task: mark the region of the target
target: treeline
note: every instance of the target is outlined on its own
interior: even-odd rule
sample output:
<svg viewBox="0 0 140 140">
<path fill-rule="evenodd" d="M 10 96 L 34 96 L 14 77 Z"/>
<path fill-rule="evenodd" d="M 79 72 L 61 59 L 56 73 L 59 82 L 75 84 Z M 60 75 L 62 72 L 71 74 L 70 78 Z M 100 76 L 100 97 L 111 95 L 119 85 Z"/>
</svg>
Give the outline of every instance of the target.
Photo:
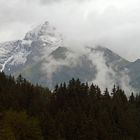
<svg viewBox="0 0 140 140">
<path fill-rule="evenodd" d="M 7 76 L 3 73 L 0 73 L 0 140 L 140 140 L 140 95 L 134 96 L 133 92 L 129 98 L 125 95 L 124 91 L 118 87 L 114 86 L 110 94 L 107 88 L 102 94 L 99 87 L 93 84 L 89 86 L 87 83 L 82 83 L 78 80 L 72 79 L 68 84 L 64 83 L 56 86 L 52 93 L 48 88 L 43 88 L 37 85 L 35 86 L 29 82 L 24 79 L 21 75 L 16 79 L 11 76 Z"/>
</svg>

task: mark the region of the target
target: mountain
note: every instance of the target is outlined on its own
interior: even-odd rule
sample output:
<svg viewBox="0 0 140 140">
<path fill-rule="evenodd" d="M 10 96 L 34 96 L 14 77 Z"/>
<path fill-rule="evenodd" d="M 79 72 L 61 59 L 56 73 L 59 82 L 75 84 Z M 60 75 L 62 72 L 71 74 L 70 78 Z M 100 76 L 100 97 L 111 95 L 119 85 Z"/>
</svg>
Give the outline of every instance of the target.
<svg viewBox="0 0 140 140">
<path fill-rule="evenodd" d="M 40 60 L 44 54 L 44 53 L 47 54 L 51 53 L 51 52 L 61 45 L 62 41 L 61 35 L 58 34 L 54 27 L 51 27 L 48 22 L 45 22 L 44 24 L 37 27 L 31 31 L 26 34 L 24 39 L 22 40 L 13 41 L 2 43 L 0 45 L 0 65 L 1 71 L 5 71 L 7 73 L 14 73 L 18 70 L 19 71 L 23 69 L 23 67 L 31 65 L 37 62 L 36 61 Z"/>
<path fill-rule="evenodd" d="M 62 35 L 57 32 L 55 28 L 51 26 L 47 21 L 45 23 L 28 32 L 25 36 L 23 40 L 12 41 L 3 43 L 0 44 L 0 70 L 8 74 L 11 74 L 16 76 L 21 73 L 24 77 L 31 81 L 31 82 L 40 84 L 44 86 L 54 87 L 58 83 L 68 81 L 72 78 L 80 78 L 84 82 L 93 82 L 99 84 L 103 88 L 112 86 L 115 84 L 122 86 L 122 88 L 131 89 L 136 88 L 134 89 L 140 90 L 139 83 L 140 85 L 140 73 L 139 75 L 140 67 L 140 59 L 134 62 L 130 62 L 115 53 L 107 48 L 100 46 L 95 47 L 91 46 L 85 46 L 83 52 L 79 47 L 78 51 L 73 50 L 74 46 L 67 46 L 67 47 L 63 45 L 63 39 Z"/>
</svg>

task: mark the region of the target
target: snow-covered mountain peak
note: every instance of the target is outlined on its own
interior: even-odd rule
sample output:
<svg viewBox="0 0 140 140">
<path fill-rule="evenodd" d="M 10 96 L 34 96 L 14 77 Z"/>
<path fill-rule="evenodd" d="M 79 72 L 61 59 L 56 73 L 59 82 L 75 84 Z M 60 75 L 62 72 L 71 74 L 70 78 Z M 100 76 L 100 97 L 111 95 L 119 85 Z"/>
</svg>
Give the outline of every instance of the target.
<svg viewBox="0 0 140 140">
<path fill-rule="evenodd" d="M 62 36 L 58 33 L 54 27 L 49 24 L 49 22 L 45 22 L 44 24 L 38 26 L 32 30 L 28 32 L 25 36 L 24 40 L 40 41 L 44 42 L 48 44 L 55 44 L 62 43 Z"/>
<path fill-rule="evenodd" d="M 57 32 L 55 28 L 51 26 L 48 22 L 43 23 L 45 24 L 40 25 L 27 33 L 25 36 L 26 37 L 22 40 L 13 41 L 1 43 L 0 46 L 0 71 L 6 71 L 11 72 L 13 67 L 14 67 L 13 72 L 16 67 L 18 67 L 23 66 L 30 63 L 35 60 L 35 56 L 36 57 L 41 59 L 45 54 L 45 58 L 48 55 L 57 48 L 63 45 L 63 40 L 61 35 Z"/>
</svg>

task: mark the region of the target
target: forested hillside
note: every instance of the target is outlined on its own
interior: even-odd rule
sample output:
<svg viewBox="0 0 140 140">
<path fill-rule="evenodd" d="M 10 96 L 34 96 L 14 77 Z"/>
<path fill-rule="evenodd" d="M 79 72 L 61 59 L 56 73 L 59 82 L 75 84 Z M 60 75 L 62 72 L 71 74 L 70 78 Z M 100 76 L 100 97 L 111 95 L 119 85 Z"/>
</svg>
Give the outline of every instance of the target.
<svg viewBox="0 0 140 140">
<path fill-rule="evenodd" d="M 102 94 L 99 87 L 93 84 L 89 86 L 87 83 L 82 83 L 78 80 L 73 79 L 67 84 L 64 83 L 56 86 L 54 90 L 50 92 L 48 88 L 43 88 L 37 85 L 35 86 L 30 83 L 20 76 L 16 79 L 10 76 L 6 76 L 4 73 L 0 73 L 0 140 L 140 140 L 140 95 L 134 96 L 132 92 L 131 97 L 126 97 L 124 91 L 118 87 L 114 86 L 111 93 L 109 93 L 107 88 Z"/>
</svg>

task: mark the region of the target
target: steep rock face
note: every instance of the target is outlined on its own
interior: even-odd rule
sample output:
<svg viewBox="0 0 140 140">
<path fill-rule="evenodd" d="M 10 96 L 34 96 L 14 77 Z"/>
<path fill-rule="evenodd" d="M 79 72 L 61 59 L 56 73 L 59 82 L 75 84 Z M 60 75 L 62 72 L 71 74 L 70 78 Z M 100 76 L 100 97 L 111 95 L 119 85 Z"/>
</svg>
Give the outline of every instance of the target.
<svg viewBox="0 0 140 140">
<path fill-rule="evenodd" d="M 27 57 L 30 53 L 30 42 L 28 41 L 24 41 L 24 44 L 21 40 L 17 40 L 19 41 L 8 42 L 0 44 L 0 59 L 1 67 L 1 71 L 6 71 L 8 73 L 13 72 L 12 70 L 12 66 L 13 67 L 19 66 L 23 64 L 27 61 Z"/>
</svg>

